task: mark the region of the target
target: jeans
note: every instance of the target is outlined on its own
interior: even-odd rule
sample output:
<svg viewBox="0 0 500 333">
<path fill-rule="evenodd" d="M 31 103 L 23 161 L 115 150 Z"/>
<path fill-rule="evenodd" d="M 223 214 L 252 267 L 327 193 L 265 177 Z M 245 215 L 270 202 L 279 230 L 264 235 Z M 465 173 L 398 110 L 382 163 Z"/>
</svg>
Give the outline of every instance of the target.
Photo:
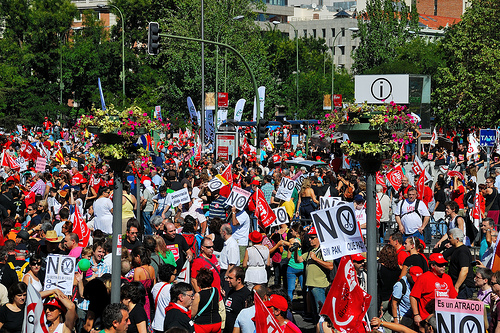
<svg viewBox="0 0 500 333">
<path fill-rule="evenodd" d="M 310 289 L 313 296 L 316 307 L 317 314 L 319 315 L 321 309 L 325 301 L 326 297 L 326 288 L 315 287 L 311 287 Z"/>
<path fill-rule="evenodd" d="M 418 238 L 422 240 L 423 242 L 424 240 L 424 235 L 422 234 L 417 230 L 414 234 L 408 235 L 403 235 L 403 240 L 405 240 L 410 237 L 414 237 L 413 236 Z"/>
<path fill-rule="evenodd" d="M 150 223 L 150 219 L 152 212 L 147 212 L 143 211 L 142 214 L 144 229 L 144 235 L 152 235 L 152 228 Z"/>
<path fill-rule="evenodd" d="M 288 286 L 287 291 L 291 301 L 293 300 L 293 294 L 295 287 L 295 283 L 297 278 L 299 279 L 299 283 L 301 287 L 302 291 L 303 289 L 303 280 L 304 270 L 302 269 L 296 269 L 290 266 L 288 266 L 286 275 L 287 277 L 287 284 Z"/>
</svg>

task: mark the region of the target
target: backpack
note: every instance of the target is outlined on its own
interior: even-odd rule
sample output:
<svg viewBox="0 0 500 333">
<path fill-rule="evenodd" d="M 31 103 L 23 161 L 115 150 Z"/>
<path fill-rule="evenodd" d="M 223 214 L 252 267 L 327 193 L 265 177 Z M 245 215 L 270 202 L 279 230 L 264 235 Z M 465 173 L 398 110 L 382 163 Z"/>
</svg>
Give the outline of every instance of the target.
<svg viewBox="0 0 500 333">
<path fill-rule="evenodd" d="M 21 266 L 19 266 L 15 267 L 12 262 L 8 262 L 9 267 L 14 271 L 16 272 L 19 281 L 22 282 L 24 274 L 23 272 L 24 272 L 26 268 L 29 264 L 30 263 L 26 262 Z"/>
<path fill-rule="evenodd" d="M 402 220 L 402 217 L 408 214 L 415 213 L 421 218 L 423 218 L 418 210 L 419 205 L 420 201 L 419 199 L 416 199 L 415 208 L 414 210 L 410 212 L 406 212 L 402 214 L 401 214 L 404 202 L 407 200 L 405 199 L 400 201 L 402 202 L 401 203 L 399 209 L 400 213 L 399 215 Z"/>
<path fill-rule="evenodd" d="M 194 259 L 195 258 L 199 256 L 201 248 L 201 242 L 203 238 L 201 235 L 197 234 L 182 234 L 182 235 L 185 239 L 189 247 L 193 254 Z"/>
</svg>

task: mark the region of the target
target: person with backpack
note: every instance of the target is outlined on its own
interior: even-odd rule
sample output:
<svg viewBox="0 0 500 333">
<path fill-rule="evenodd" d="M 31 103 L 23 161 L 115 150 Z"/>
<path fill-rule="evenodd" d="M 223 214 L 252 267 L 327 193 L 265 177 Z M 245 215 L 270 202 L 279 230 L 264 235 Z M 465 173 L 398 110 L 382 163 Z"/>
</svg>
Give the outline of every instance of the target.
<svg viewBox="0 0 500 333">
<path fill-rule="evenodd" d="M 419 266 L 411 266 L 407 274 L 394 284 L 392 293 L 391 302 L 392 314 L 394 319 L 394 323 L 403 325 L 409 328 L 413 328 L 413 314 L 411 310 L 410 295 L 412 289 L 417 279 L 423 272 Z"/>
<path fill-rule="evenodd" d="M 408 188 L 408 198 L 399 202 L 396 206 L 395 217 L 397 223 L 400 231 L 405 239 L 409 237 L 414 236 L 424 240 L 423 232 L 430 219 L 430 214 L 425 204 L 421 200 L 417 199 L 417 191 L 414 187 Z"/>
</svg>

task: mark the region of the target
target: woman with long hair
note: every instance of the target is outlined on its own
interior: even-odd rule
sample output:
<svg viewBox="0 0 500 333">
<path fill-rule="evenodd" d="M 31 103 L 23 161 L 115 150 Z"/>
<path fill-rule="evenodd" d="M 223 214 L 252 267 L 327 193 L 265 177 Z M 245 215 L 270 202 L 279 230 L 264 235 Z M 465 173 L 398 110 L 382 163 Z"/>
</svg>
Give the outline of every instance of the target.
<svg viewBox="0 0 500 333">
<path fill-rule="evenodd" d="M 194 323 L 195 332 L 212 333 L 216 333 L 221 331 L 221 326 L 222 320 L 219 311 L 219 291 L 214 287 L 212 285 L 214 279 L 213 274 L 207 267 L 202 267 L 198 273 L 196 279 L 197 283 L 200 288 L 200 291 L 194 295 L 194 299 L 191 308 L 191 313 Z"/>
<path fill-rule="evenodd" d="M 21 333 L 23 325 L 24 319 L 24 310 L 26 299 L 27 285 L 23 282 L 17 282 L 10 286 L 8 290 L 8 296 L 9 302 L 4 305 L 0 309 L 0 331 L 4 332 L 15 333 Z"/>
<path fill-rule="evenodd" d="M 23 282 L 27 285 L 32 283 L 33 287 L 39 292 L 42 292 L 43 288 L 43 286 L 39 275 L 42 263 L 42 259 L 39 255 L 35 255 L 30 258 L 29 265 L 29 269 L 26 273 L 23 278 Z"/>
<path fill-rule="evenodd" d="M 164 240 L 163 237 L 159 236 L 160 235 L 156 235 L 154 236 L 153 236 L 156 242 L 156 247 L 155 251 L 158 256 L 158 257 L 162 259 L 162 262 L 158 262 L 157 265 L 159 266 L 162 264 L 169 264 L 175 267 L 177 266 L 174 256 L 170 249 L 168 249 Z"/>
<path fill-rule="evenodd" d="M 304 179 L 299 196 L 296 214 L 296 217 L 300 217 L 310 219 L 311 217 L 310 213 L 316 210 L 319 204 L 319 202 L 316 197 L 314 191 L 311 186 L 312 184 L 311 180 L 308 178 Z"/>
<path fill-rule="evenodd" d="M 151 291 L 153 286 L 156 282 L 155 273 L 154 267 L 150 265 L 151 261 L 150 255 L 150 251 L 143 247 L 144 246 L 140 246 L 133 249 L 131 253 L 132 257 L 132 265 L 134 268 L 133 281 L 137 281 L 141 283 L 146 290 L 146 300 L 144 306 L 149 321 L 151 317 L 151 304 L 153 304 L 153 310 L 154 308 L 154 303 L 151 302 Z"/>
<path fill-rule="evenodd" d="M 381 249 L 379 256 L 379 264 L 377 277 L 378 295 L 378 304 L 383 314 L 389 307 L 389 301 L 392 294 L 394 284 L 398 281 L 400 276 L 401 270 L 398 264 L 397 257 L 397 253 L 395 248 L 392 245 L 388 244 Z"/>
</svg>

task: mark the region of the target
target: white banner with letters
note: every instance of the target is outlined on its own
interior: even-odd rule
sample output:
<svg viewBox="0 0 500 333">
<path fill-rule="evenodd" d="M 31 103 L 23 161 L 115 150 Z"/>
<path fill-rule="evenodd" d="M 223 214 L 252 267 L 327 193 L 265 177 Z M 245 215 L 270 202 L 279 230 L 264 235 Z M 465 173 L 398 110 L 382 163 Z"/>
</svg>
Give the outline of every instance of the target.
<svg viewBox="0 0 500 333">
<path fill-rule="evenodd" d="M 251 195 L 251 193 L 236 186 L 232 187 L 232 191 L 225 202 L 225 204 L 236 208 L 241 211 L 245 208 Z"/>
<path fill-rule="evenodd" d="M 177 207 L 181 204 L 184 204 L 190 202 L 191 200 L 187 187 L 169 194 L 167 195 L 170 196 L 170 200 L 168 199 L 166 200 L 170 202 L 172 207 Z"/>
<path fill-rule="evenodd" d="M 229 182 L 220 175 L 215 175 L 215 177 L 207 183 L 207 186 L 212 192 L 218 190 L 223 187 L 229 184 Z"/>
<path fill-rule="evenodd" d="M 319 198 L 320 206 L 320 210 L 326 209 L 332 207 L 333 207 L 339 204 L 347 204 L 339 197 L 325 197 L 323 196 Z"/>
<path fill-rule="evenodd" d="M 480 333 L 485 332 L 484 315 L 483 310 L 484 304 L 480 301 L 474 301 L 458 299 L 440 298 L 436 298 L 435 306 L 436 316 L 437 332 L 455 332 Z"/>
<path fill-rule="evenodd" d="M 57 288 L 61 290 L 65 295 L 71 295 L 72 293 L 74 275 L 76 264 L 76 258 L 65 255 L 51 255 L 53 254 L 47 256 L 46 263 L 46 273 L 45 277 L 44 290 L 49 290 Z"/>
<path fill-rule="evenodd" d="M 293 193 L 293 190 L 295 186 L 295 181 L 291 179 L 283 177 L 281 180 L 280 185 L 276 193 L 275 198 L 286 201 L 289 201 Z"/>
<path fill-rule="evenodd" d="M 362 236 L 355 218 L 353 203 L 343 203 L 327 209 L 312 212 L 311 216 L 318 235 L 323 256 L 325 260 L 333 260 L 343 256 L 366 252 L 366 248 Z"/>
</svg>

